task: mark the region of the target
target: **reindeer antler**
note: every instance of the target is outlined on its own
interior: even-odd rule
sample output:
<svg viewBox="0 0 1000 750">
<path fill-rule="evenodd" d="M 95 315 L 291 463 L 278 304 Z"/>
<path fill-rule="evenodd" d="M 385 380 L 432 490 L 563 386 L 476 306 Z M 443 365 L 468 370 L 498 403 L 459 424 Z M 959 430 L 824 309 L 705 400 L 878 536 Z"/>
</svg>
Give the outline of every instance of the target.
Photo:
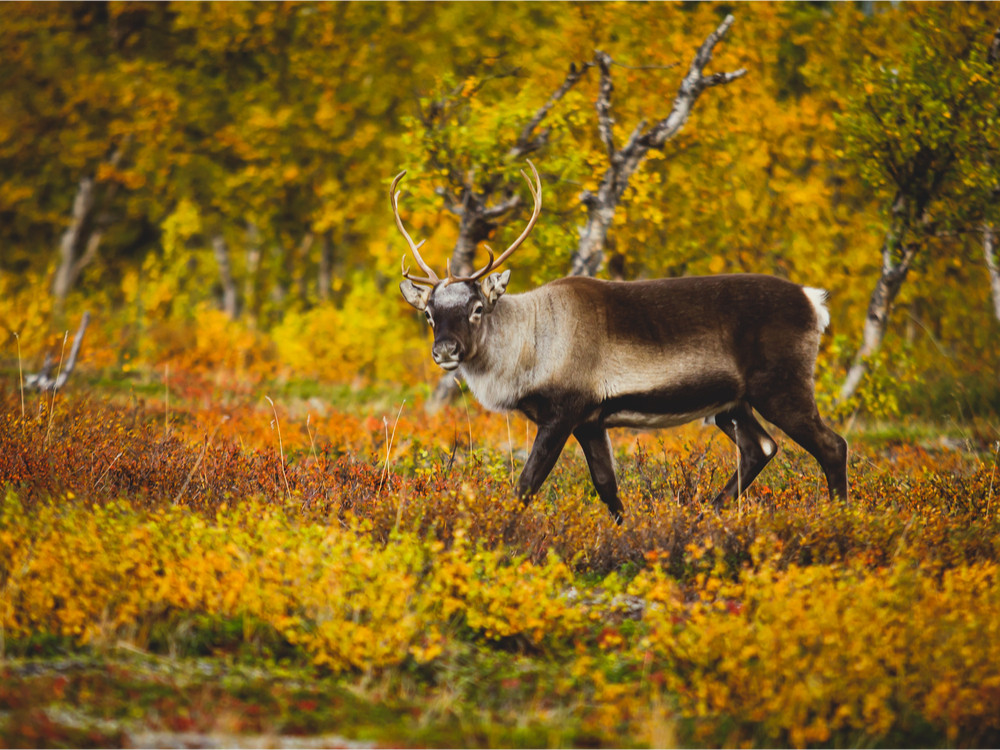
<svg viewBox="0 0 1000 750">
<path fill-rule="evenodd" d="M 447 274 L 444 283 L 475 281 L 482 278 L 492 270 L 502 264 L 523 242 L 534 226 L 540 214 L 541 206 L 541 182 L 537 170 L 531 160 L 526 160 L 534 177 L 534 185 L 522 168 L 521 173 L 527 182 L 534 201 L 534 207 L 530 220 L 521 234 L 499 257 L 495 257 L 492 249 L 486 246 L 489 257 L 487 264 L 479 270 L 468 276 L 456 276 L 452 274 L 449 260 L 446 265 Z M 399 214 L 397 201 L 399 193 L 395 190 L 406 173 L 405 169 L 394 178 L 390 190 L 390 200 L 397 226 L 405 238 L 416 261 L 426 275 L 425 277 L 411 276 L 405 262 L 405 254 L 402 259 L 401 268 L 403 277 L 413 282 L 434 285 L 442 281 L 424 261 L 419 253 L 419 248 L 426 242 L 415 243 L 405 229 Z"/>
<path fill-rule="evenodd" d="M 487 264 L 479 270 L 468 276 L 452 276 L 449 265 L 447 281 L 451 282 L 460 281 L 475 281 L 483 277 L 496 267 L 502 264 L 523 242 L 532 229 L 540 214 L 541 206 L 541 184 L 539 175 L 530 158 L 527 162 L 533 174 L 535 181 L 534 186 L 523 169 L 521 171 L 522 176 L 524 177 L 533 196 L 534 204 L 532 215 L 527 225 L 520 235 L 498 258 L 494 258 L 493 250 L 486 246 L 489 257 Z"/>
<path fill-rule="evenodd" d="M 390 201 L 397 226 L 409 245 L 410 250 L 420 267 L 427 277 L 411 276 L 405 262 L 405 254 L 402 259 L 401 265 L 403 277 L 413 282 L 434 285 L 440 284 L 440 279 L 424 261 L 419 252 L 419 248 L 424 244 L 425 240 L 415 243 L 405 229 L 399 214 L 397 201 L 399 193 L 396 188 L 406 173 L 405 169 L 399 173 L 392 182 L 390 189 Z"/>
</svg>

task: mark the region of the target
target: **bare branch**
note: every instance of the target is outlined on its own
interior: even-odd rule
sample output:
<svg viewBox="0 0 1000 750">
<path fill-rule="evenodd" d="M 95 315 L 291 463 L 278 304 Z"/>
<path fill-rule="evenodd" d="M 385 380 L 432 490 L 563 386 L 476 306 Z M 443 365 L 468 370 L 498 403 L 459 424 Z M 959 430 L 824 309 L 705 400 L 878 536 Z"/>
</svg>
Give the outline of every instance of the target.
<svg viewBox="0 0 1000 750">
<path fill-rule="evenodd" d="M 695 101 L 703 90 L 718 85 L 723 85 L 742 77 L 747 73 L 746 67 L 730 73 L 718 73 L 705 77 L 703 73 L 705 66 L 710 62 L 715 47 L 728 31 L 734 20 L 733 15 L 728 15 L 716 30 L 709 34 L 698 50 L 680 87 L 670 114 L 654 126 L 647 139 L 649 148 L 661 148 L 668 140 L 676 135 L 688 120 Z"/>
<path fill-rule="evenodd" d="M 547 129 L 533 138 L 534 132 L 552 109 L 576 84 L 595 63 L 587 60 L 579 69 L 574 63 L 570 64 L 569 71 L 562 84 L 528 122 L 522 130 L 515 144 L 508 153 L 508 158 L 519 159 L 543 146 L 547 141 L 549 130 Z"/>
<path fill-rule="evenodd" d="M 494 268 L 502 264 L 520 246 L 531 231 L 539 217 L 542 204 L 541 193 L 542 187 L 539 175 L 533 163 L 528 159 L 528 164 L 531 169 L 535 182 L 533 183 L 522 168 L 521 173 L 528 185 L 534 201 L 534 206 L 532 214 L 527 225 L 520 235 L 499 257 L 495 259 L 492 251 L 488 247 L 489 260 L 483 268 L 467 276 L 456 276 L 452 274 L 449 261 L 448 276 L 448 281 L 475 281 L 483 277 Z"/>
<path fill-rule="evenodd" d="M 726 34 L 734 21 L 734 16 L 730 13 L 726 17 L 715 31 L 708 35 L 696 54 L 689 71 L 688 77 L 696 76 L 701 78 L 701 72 L 704 68 L 711 60 L 712 54 L 716 45 Z"/>
<path fill-rule="evenodd" d="M 521 203 L 521 196 L 516 194 L 510 197 L 506 200 L 493 206 L 483 209 L 480 215 L 482 219 L 488 220 L 497 218 L 519 206 Z"/>
<path fill-rule="evenodd" d="M 744 76 L 747 72 L 746 68 L 741 68 L 736 71 L 728 73 L 717 73 L 703 79 L 704 88 L 709 88 L 718 85 L 724 85 Z"/>
<path fill-rule="evenodd" d="M 595 52 L 595 57 L 601 73 L 599 91 L 596 105 L 599 133 L 602 141 L 605 145 L 609 158 L 614 160 L 616 152 L 613 139 L 613 125 L 614 121 L 611 115 L 611 97 L 614 88 L 611 78 L 610 68 L 613 62 L 610 56 L 604 52 L 599 50 Z"/>
<path fill-rule="evenodd" d="M 665 71 L 670 70 L 678 66 L 678 63 L 673 63 L 666 65 L 645 65 L 635 66 L 624 64 L 619 62 L 613 61 L 613 65 L 629 70 L 638 71 L 661 70 Z"/>
<path fill-rule="evenodd" d="M 698 96 L 707 88 L 728 83 L 746 74 L 745 67 L 733 72 L 704 75 L 704 68 L 710 62 L 714 48 L 727 32 L 734 20 L 730 14 L 705 40 L 697 51 L 675 97 L 672 110 L 667 117 L 657 123 L 650 132 L 645 133 L 646 121 L 640 122 L 633 130 L 626 144 L 620 149 L 615 148 L 613 134 L 614 121 L 611 114 L 611 96 L 613 89 L 611 74 L 612 58 L 602 51 L 595 51 L 595 60 L 601 71 L 601 81 L 596 105 L 599 135 L 608 153 L 609 163 L 596 193 L 586 190 L 579 198 L 587 210 L 587 221 L 580 229 L 580 240 L 571 264 L 571 275 L 594 275 L 602 264 L 606 239 L 617 207 L 633 175 L 652 148 L 660 148 L 678 133 L 689 118 Z"/>
</svg>

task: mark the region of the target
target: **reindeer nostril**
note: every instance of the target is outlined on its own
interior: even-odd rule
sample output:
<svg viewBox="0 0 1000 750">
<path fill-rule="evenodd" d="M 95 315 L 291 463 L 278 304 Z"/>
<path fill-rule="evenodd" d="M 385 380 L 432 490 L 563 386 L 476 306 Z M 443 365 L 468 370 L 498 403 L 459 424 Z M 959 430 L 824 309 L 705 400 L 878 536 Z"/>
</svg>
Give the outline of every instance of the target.
<svg viewBox="0 0 1000 750">
<path fill-rule="evenodd" d="M 452 361 L 460 359 L 462 351 L 459 342 L 452 340 L 447 340 L 436 343 L 433 347 L 432 353 L 436 361 Z"/>
</svg>

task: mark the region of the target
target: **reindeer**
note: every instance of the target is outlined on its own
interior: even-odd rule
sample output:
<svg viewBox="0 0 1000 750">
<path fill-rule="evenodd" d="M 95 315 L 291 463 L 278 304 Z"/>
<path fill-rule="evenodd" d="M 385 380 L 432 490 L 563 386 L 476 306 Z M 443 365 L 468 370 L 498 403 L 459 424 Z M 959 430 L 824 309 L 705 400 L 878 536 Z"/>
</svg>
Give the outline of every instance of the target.
<svg viewBox="0 0 1000 750">
<path fill-rule="evenodd" d="M 522 169 L 535 203 L 525 231 L 497 258 L 489 248 L 487 265 L 467 276 L 453 274 L 449 263 L 443 280 L 426 264 L 400 218 L 397 187 L 406 171 L 393 180 L 389 198 L 397 226 L 425 277 L 411 275 L 404 255 L 400 291 L 407 302 L 424 314 L 434 333 L 432 357 L 443 370 L 460 374 L 481 404 L 492 411 L 518 410 L 537 425 L 537 435 L 516 487 L 519 496 L 526 505 L 548 476 L 571 434 L 583 449 L 597 493 L 619 525 L 625 512 L 619 497 L 608 427 L 663 428 L 701 419 L 716 426 L 739 447 L 739 467 L 713 502 L 716 509 L 743 492 L 776 454 L 778 446 L 754 415 L 754 410 L 815 457 L 825 474 L 831 498 L 848 499 L 847 442 L 821 420 L 814 398 L 814 370 L 821 332 L 830 324 L 825 292 L 768 275 L 740 274 L 620 282 L 581 277 L 562 278 L 525 293 L 505 295 L 511 271 L 493 272 L 522 244 L 537 221 L 541 208 L 541 180 L 529 159 L 534 185 Z"/>
</svg>

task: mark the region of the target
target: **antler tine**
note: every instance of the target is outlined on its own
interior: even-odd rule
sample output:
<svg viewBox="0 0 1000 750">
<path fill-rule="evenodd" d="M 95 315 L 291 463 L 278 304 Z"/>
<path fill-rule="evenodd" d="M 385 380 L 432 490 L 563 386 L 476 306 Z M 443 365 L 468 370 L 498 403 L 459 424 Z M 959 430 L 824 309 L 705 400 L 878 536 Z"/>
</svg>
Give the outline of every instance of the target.
<svg viewBox="0 0 1000 750">
<path fill-rule="evenodd" d="M 499 257 L 495 259 L 492 251 L 487 248 L 490 257 L 488 263 L 481 269 L 466 277 L 454 277 L 453 281 L 474 281 L 480 279 L 496 267 L 502 264 L 523 242 L 532 229 L 540 214 L 541 206 L 541 182 L 537 170 L 530 159 L 527 162 L 534 176 L 535 183 L 534 186 L 523 168 L 520 172 L 527 182 L 534 201 L 534 206 L 531 218 L 522 233 Z"/>
<path fill-rule="evenodd" d="M 446 283 L 460 282 L 464 281 L 475 280 L 479 278 L 487 272 L 494 264 L 494 253 L 490 247 L 484 244 L 484 248 L 487 252 L 489 256 L 489 260 L 484 269 L 470 276 L 457 276 L 453 275 L 450 266 L 450 258 L 446 262 L 446 268 L 447 272 Z"/>
<path fill-rule="evenodd" d="M 403 276 L 411 281 L 419 283 L 428 283 L 435 286 L 440 280 L 434 272 L 424 261 L 419 253 L 419 248 L 424 244 L 425 240 L 415 243 L 404 227 L 398 209 L 398 199 L 399 193 L 396 188 L 407 171 L 403 170 L 394 179 L 390 188 L 390 201 L 397 227 L 408 243 L 410 250 L 418 264 L 427 276 L 423 277 L 413 277 L 408 274 L 408 269 L 404 269 Z"/>
<path fill-rule="evenodd" d="M 414 276 L 409 273 L 409 267 L 405 265 L 406 256 L 404 254 L 401 259 L 401 271 L 403 277 L 413 282 L 420 284 L 429 284 L 434 285 L 439 282 L 437 280 L 425 277 Z"/>
</svg>

